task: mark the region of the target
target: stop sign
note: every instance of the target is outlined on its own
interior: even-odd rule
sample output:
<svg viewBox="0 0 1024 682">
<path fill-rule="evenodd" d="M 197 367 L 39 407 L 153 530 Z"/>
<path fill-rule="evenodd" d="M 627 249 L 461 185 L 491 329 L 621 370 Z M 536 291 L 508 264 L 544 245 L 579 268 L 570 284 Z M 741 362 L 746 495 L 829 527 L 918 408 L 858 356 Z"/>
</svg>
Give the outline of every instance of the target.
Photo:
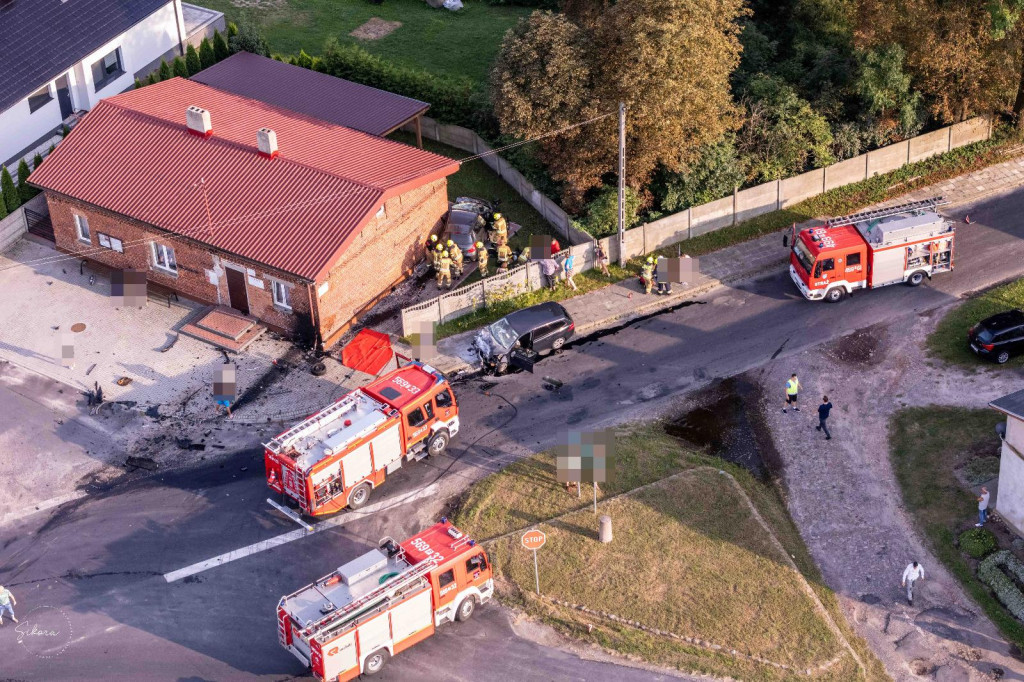
<svg viewBox="0 0 1024 682">
<path fill-rule="evenodd" d="M 541 548 L 546 543 L 546 537 L 545 533 L 537 529 L 533 529 L 525 532 L 522 537 L 522 544 L 526 549 L 535 551 Z"/>
</svg>

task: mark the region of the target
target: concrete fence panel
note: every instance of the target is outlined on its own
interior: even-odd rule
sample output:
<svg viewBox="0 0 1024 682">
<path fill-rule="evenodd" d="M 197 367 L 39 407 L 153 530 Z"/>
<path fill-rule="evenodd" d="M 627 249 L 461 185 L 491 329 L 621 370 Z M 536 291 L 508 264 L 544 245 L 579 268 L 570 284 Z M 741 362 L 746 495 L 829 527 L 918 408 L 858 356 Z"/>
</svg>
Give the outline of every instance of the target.
<svg viewBox="0 0 1024 682">
<path fill-rule="evenodd" d="M 678 213 L 667 216 L 644 226 L 647 251 L 653 251 L 675 243 L 681 239 L 686 239 L 689 232 L 689 222 L 690 216 L 689 211 L 684 210 Z"/>
<path fill-rule="evenodd" d="M 27 224 L 24 213 L 24 207 L 20 207 L 0 221 L 0 252 L 4 251 L 18 241 L 27 230 Z"/>
<path fill-rule="evenodd" d="M 883 174 L 900 168 L 907 163 L 909 147 L 909 141 L 904 141 L 868 152 L 867 173 L 869 178 L 879 174 Z"/>
<path fill-rule="evenodd" d="M 867 179 L 867 155 L 863 154 L 834 164 L 824 169 L 824 187 L 826 191 Z"/>
<path fill-rule="evenodd" d="M 488 301 L 495 299 L 503 300 L 529 291 L 530 283 L 527 266 L 517 266 L 504 273 L 496 273 L 483 280 L 484 287 Z"/>
<path fill-rule="evenodd" d="M 912 163 L 949 151 L 950 133 L 950 128 L 945 128 L 912 138 L 909 142 L 909 161 Z"/>
<path fill-rule="evenodd" d="M 728 197 L 699 206 L 690 208 L 690 236 L 695 237 L 733 224 L 733 196 Z"/>
<path fill-rule="evenodd" d="M 778 183 L 774 182 L 765 183 L 736 193 L 736 222 L 740 222 L 778 209 Z"/>
<path fill-rule="evenodd" d="M 822 193 L 824 185 L 824 169 L 818 169 L 780 181 L 779 189 L 780 195 L 780 207 L 785 208 Z"/>
<path fill-rule="evenodd" d="M 484 287 L 477 283 L 444 294 L 438 297 L 440 309 L 440 321 L 445 322 L 473 312 L 484 306 L 485 302 Z"/>
<path fill-rule="evenodd" d="M 402 331 L 404 336 L 420 332 L 423 324 L 437 324 L 441 322 L 440 304 L 438 298 L 434 298 L 427 301 L 403 309 L 401 313 Z"/>
<path fill-rule="evenodd" d="M 983 117 L 978 117 L 952 125 L 950 132 L 950 148 L 952 149 L 983 140 L 987 139 L 990 135 L 990 124 L 989 120 Z"/>
<path fill-rule="evenodd" d="M 640 226 L 625 231 L 625 256 L 626 260 L 645 254 L 644 233 L 644 227 Z"/>
<path fill-rule="evenodd" d="M 474 139 L 477 135 L 469 130 L 460 126 L 448 125 L 439 125 L 439 141 L 462 150 L 475 153 L 476 147 Z"/>
</svg>

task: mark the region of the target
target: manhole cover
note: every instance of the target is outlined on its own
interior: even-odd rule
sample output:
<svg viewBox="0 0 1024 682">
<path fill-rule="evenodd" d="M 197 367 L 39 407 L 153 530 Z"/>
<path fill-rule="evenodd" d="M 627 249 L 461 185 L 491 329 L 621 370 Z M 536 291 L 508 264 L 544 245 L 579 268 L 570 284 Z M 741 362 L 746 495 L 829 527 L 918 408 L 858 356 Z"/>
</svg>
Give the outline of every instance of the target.
<svg viewBox="0 0 1024 682">
<path fill-rule="evenodd" d="M 80 322 L 78 323 L 74 323 L 70 328 L 72 332 L 78 333 L 83 331 L 86 329 L 86 325 Z"/>
</svg>

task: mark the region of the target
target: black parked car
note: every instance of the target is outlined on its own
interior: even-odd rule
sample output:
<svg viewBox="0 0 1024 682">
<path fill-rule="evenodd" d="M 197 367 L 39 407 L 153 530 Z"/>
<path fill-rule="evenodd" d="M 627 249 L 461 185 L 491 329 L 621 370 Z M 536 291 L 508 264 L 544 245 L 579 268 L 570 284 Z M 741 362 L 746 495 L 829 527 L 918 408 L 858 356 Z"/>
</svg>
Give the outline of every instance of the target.
<svg viewBox="0 0 1024 682">
<path fill-rule="evenodd" d="M 1024 352 L 1024 310 L 1013 310 L 1000 313 L 981 321 L 969 330 L 968 339 L 971 350 L 981 357 L 991 360 L 999 364 L 1005 363 L 1013 356 Z"/>
<path fill-rule="evenodd" d="M 479 355 L 485 368 L 499 375 L 507 371 L 510 365 L 531 371 L 538 357 L 559 349 L 573 336 L 575 323 L 563 306 L 554 302 L 547 302 L 511 313 L 480 331 L 474 339 L 474 349 Z"/>
</svg>

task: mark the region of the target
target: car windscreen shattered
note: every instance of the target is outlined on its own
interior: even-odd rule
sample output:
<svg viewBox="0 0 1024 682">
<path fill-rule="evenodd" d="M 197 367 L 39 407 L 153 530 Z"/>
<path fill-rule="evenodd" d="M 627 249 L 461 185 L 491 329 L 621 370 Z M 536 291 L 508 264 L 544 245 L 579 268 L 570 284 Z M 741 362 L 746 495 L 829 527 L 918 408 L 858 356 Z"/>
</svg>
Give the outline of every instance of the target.
<svg viewBox="0 0 1024 682">
<path fill-rule="evenodd" d="M 507 320 L 503 318 L 489 325 L 488 329 L 490 333 L 500 346 L 507 348 L 511 347 L 517 339 L 517 335 Z"/>
</svg>

